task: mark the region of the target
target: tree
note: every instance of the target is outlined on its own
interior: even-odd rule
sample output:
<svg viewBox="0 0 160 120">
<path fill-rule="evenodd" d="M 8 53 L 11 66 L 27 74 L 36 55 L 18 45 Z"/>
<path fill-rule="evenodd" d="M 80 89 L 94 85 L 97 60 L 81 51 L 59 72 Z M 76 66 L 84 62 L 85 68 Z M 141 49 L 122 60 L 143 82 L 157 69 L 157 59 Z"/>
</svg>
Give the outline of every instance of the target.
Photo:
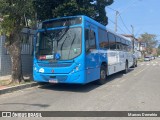
<svg viewBox="0 0 160 120">
<path fill-rule="evenodd" d="M 34 2 L 34 6 L 36 13 L 37 11 L 37 16 L 38 20 L 42 20 L 54 18 L 65 16 L 83 15 L 89 16 L 90 17 L 105 25 L 108 24 L 108 18 L 106 16 L 105 10 L 105 6 L 109 5 L 113 3 L 113 0 L 78 0 L 60 0 L 62 1 L 54 0 L 35 0 Z"/>
<path fill-rule="evenodd" d="M 98 14 L 99 15 L 95 16 L 95 20 L 105 25 L 109 24 L 108 23 L 108 17 L 106 15 L 106 11 L 104 10 L 106 6 L 110 5 L 115 1 L 111 0 L 97 0 L 97 2 L 96 9 Z"/>
<path fill-rule="evenodd" d="M 53 18 L 53 15 L 52 10 L 54 9 L 65 1 L 66 0 L 34 0 L 33 3 L 34 8 L 37 14 L 37 20 L 39 20 L 43 21 L 44 20 Z"/>
<path fill-rule="evenodd" d="M 19 82 L 23 81 L 22 67 L 21 56 L 21 32 L 22 28 L 26 26 L 28 27 L 29 25 L 29 20 L 32 20 L 34 17 L 34 13 L 32 5 L 32 0 L 0 0 L 0 10 L 1 18 L 4 19 L 0 22 L 2 30 L 2 33 L 5 34 L 7 39 L 6 40 L 5 45 L 10 55 L 11 59 L 12 66 L 11 71 L 12 69 L 11 77 L 11 81 L 14 82 Z"/>
<path fill-rule="evenodd" d="M 146 44 L 146 51 L 149 55 L 150 54 L 152 53 L 152 49 L 155 48 L 156 48 L 158 41 L 157 40 L 157 36 L 153 34 L 143 33 L 145 34 L 141 34 L 140 38 L 139 38 L 141 42 L 147 43 Z"/>
</svg>

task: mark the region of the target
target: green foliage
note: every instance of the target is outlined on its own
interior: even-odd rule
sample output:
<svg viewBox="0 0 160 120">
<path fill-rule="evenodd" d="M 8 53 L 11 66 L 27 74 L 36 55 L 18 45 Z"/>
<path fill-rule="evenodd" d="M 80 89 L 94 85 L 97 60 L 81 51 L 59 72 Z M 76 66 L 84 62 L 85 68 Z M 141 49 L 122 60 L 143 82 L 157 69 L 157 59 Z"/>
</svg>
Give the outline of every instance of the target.
<svg viewBox="0 0 160 120">
<path fill-rule="evenodd" d="M 1 32 L 7 36 L 6 38 L 5 45 L 10 55 L 11 59 L 12 66 L 11 70 L 12 70 L 11 80 L 13 83 L 22 82 L 23 80 L 22 66 L 21 55 L 21 36 L 22 38 L 21 32 L 22 28 L 27 27 L 28 27 L 31 25 L 31 21 L 33 21 L 35 16 L 33 7 L 32 2 L 34 1 L 30 0 L 0 0 L 0 22 Z"/>
<path fill-rule="evenodd" d="M 83 15 L 81 14 L 90 16 L 94 15 L 94 6 L 90 4 L 87 3 L 90 2 L 86 0 L 85 2 L 81 1 L 71 0 L 66 0 L 65 2 L 54 9 L 53 10 L 53 17 L 69 16 L 76 15 Z"/>
<path fill-rule="evenodd" d="M 146 43 L 147 46 L 146 46 L 148 54 L 151 54 L 152 52 L 152 48 L 156 48 L 158 41 L 157 40 L 157 36 L 153 34 L 144 33 L 143 35 L 142 33 L 139 39 L 142 40 L 140 41 Z"/>
<path fill-rule="evenodd" d="M 99 15 L 97 16 L 95 16 L 95 20 L 99 21 L 100 23 L 105 24 L 107 25 L 108 23 L 108 17 L 106 17 L 105 7 L 112 4 L 113 2 L 113 0 L 96 0 L 98 1 L 96 6 L 96 10 Z"/>
<path fill-rule="evenodd" d="M 40 20 L 44 20 L 53 18 L 52 12 L 53 8 L 54 10 L 57 5 L 58 7 L 58 5 L 63 3 L 65 1 L 63 0 L 34 0 L 33 3 L 34 8 L 37 14 L 37 19 Z"/>
<path fill-rule="evenodd" d="M 0 32 L 2 32 L 8 36 L 11 34 L 13 34 L 15 32 L 19 33 L 23 27 L 28 26 L 29 26 L 29 20 L 33 20 L 34 18 L 34 10 L 32 6 L 32 0 L 0 0 L 0 14 L 2 19 L 3 17 L 3 19 L 0 23 L 2 31 Z"/>
<path fill-rule="evenodd" d="M 37 13 L 37 16 L 38 20 L 42 20 L 54 18 L 66 16 L 83 15 L 89 16 L 90 17 L 94 19 L 103 24 L 107 24 L 108 22 L 108 20 L 106 16 L 105 10 L 105 6 L 109 5 L 113 3 L 113 0 L 98 0 L 93 2 L 93 0 L 58 0 L 35 0 L 34 3 L 34 7 Z"/>
<path fill-rule="evenodd" d="M 1 23 L 2 33 L 3 35 L 3 33 L 8 36 L 9 36 L 12 31 L 13 31 L 14 27 L 14 22 L 11 18 L 10 20 L 8 14 L 7 16 L 3 16 L 3 22 Z"/>
</svg>

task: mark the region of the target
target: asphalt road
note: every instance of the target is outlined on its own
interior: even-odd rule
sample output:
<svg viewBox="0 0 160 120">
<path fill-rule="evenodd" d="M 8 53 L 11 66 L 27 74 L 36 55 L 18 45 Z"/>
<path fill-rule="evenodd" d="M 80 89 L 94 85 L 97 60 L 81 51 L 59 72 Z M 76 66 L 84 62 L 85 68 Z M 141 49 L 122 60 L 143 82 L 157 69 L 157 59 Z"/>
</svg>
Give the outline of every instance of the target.
<svg viewBox="0 0 160 120">
<path fill-rule="evenodd" d="M 3 111 L 11 111 L 9 110 L 16 111 L 56 111 L 160 111 L 160 59 L 156 58 L 158 59 L 147 62 L 140 62 L 137 68 L 133 69 L 130 69 L 129 73 L 126 74 L 118 73 L 108 77 L 107 83 L 101 86 L 96 85 L 92 83 L 85 85 L 75 85 L 61 84 L 49 85 L 41 87 L 36 87 L 16 92 L 3 95 L 0 96 L 0 110 Z"/>
</svg>

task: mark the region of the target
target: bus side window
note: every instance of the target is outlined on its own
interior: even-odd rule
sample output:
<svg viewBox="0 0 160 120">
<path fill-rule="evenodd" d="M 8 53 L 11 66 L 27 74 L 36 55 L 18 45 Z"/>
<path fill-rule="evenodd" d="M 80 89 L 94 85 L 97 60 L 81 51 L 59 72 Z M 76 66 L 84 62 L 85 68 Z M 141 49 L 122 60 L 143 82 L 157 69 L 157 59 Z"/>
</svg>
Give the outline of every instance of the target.
<svg viewBox="0 0 160 120">
<path fill-rule="evenodd" d="M 96 39 L 95 32 L 93 30 L 85 29 L 85 40 L 86 48 L 86 52 L 89 52 L 90 49 L 95 49 L 96 47 Z"/>
<path fill-rule="evenodd" d="M 117 50 L 121 50 L 121 41 L 120 37 L 116 36 L 116 46 Z"/>
<path fill-rule="evenodd" d="M 89 51 L 89 29 L 85 29 L 85 43 L 86 51 Z"/>
<path fill-rule="evenodd" d="M 103 49 L 109 49 L 109 44 L 107 31 L 103 30 L 100 28 L 99 27 L 98 33 L 99 47 Z"/>
<path fill-rule="evenodd" d="M 121 50 L 121 47 L 119 43 L 116 43 L 117 48 L 116 46 L 117 50 Z"/>
<path fill-rule="evenodd" d="M 90 33 L 90 38 L 89 42 L 90 46 L 90 49 L 96 49 L 96 41 L 95 32 L 91 30 Z"/>
<path fill-rule="evenodd" d="M 108 36 L 110 48 L 112 50 L 116 50 L 116 42 L 115 35 L 111 33 L 108 32 Z"/>
</svg>

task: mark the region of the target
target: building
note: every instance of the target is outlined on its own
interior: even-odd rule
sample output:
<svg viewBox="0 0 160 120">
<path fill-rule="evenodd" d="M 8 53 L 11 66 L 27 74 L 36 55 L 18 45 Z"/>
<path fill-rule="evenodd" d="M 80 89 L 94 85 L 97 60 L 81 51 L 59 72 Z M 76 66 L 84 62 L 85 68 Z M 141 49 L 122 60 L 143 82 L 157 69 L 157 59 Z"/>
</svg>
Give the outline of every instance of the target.
<svg viewBox="0 0 160 120">
<path fill-rule="evenodd" d="M 135 53 L 136 53 L 138 58 L 141 58 L 142 56 L 141 49 L 142 49 L 140 41 L 132 35 L 128 34 L 121 34 L 124 36 L 128 38 L 132 41 L 133 51 Z"/>
</svg>

